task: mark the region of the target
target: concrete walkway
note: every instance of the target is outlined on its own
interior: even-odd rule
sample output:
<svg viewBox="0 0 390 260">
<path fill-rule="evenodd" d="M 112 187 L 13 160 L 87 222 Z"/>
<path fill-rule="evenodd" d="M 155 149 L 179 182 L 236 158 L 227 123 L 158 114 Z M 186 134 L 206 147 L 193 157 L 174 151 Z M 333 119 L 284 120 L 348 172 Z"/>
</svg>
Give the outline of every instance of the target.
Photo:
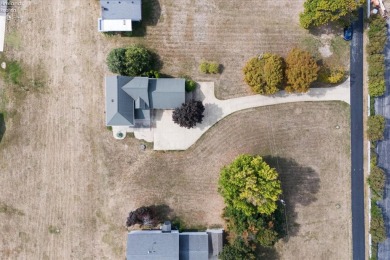
<svg viewBox="0 0 390 260">
<path fill-rule="evenodd" d="M 154 150 L 186 150 L 198 140 L 210 127 L 223 118 L 235 112 L 245 109 L 271 105 L 286 103 L 309 101 L 343 101 L 350 104 L 350 84 L 349 79 L 337 87 L 311 89 L 308 93 L 302 94 L 288 94 L 283 91 L 271 96 L 256 95 L 224 100 L 217 99 L 214 94 L 214 83 L 211 82 L 199 83 L 200 86 L 196 89 L 195 99 L 203 101 L 205 108 L 204 118 L 202 124 L 198 124 L 195 128 L 191 129 L 182 128 L 172 122 L 172 110 L 157 110 L 155 118 L 155 128 L 150 130 L 153 135 L 153 139 L 146 140 L 154 142 Z"/>
</svg>

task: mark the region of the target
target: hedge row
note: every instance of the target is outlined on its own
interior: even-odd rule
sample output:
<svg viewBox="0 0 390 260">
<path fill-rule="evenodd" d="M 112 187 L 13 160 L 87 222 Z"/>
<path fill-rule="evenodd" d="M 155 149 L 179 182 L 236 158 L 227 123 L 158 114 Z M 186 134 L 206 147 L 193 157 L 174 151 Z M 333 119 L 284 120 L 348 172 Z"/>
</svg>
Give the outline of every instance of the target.
<svg viewBox="0 0 390 260">
<path fill-rule="evenodd" d="M 369 80 L 368 84 L 368 88 L 370 96 L 375 97 L 382 96 L 385 92 L 385 84 L 384 75 L 385 71 L 384 56 L 384 47 L 387 39 L 387 35 L 386 20 L 378 15 L 371 18 L 368 33 L 369 42 L 367 46 L 368 62 L 369 67 L 368 74 Z"/>
</svg>

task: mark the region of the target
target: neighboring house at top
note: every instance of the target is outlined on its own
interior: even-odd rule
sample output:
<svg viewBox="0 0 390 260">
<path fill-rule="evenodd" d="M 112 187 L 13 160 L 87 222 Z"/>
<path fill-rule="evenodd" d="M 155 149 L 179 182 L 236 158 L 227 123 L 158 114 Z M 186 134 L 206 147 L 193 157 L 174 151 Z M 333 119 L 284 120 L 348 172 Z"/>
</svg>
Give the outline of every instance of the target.
<svg viewBox="0 0 390 260">
<path fill-rule="evenodd" d="M 216 230 L 204 232 L 186 232 L 180 233 L 176 230 L 170 230 L 170 223 L 168 223 L 169 229 L 145 231 L 132 231 L 128 233 L 127 248 L 126 256 L 127 260 L 201 260 L 216 259 L 222 248 L 222 230 Z M 218 241 L 214 241 L 212 236 L 219 238 Z M 216 234 L 220 236 L 215 236 Z"/>
<path fill-rule="evenodd" d="M 0 0 L 0 52 L 3 52 L 4 46 L 5 33 L 6 29 L 7 13 L 7 8 L 8 0 Z"/>
<path fill-rule="evenodd" d="M 132 21 L 141 21 L 142 17 L 142 0 L 100 0 L 101 10 L 101 15 L 102 17 L 98 19 L 98 31 L 103 32 L 111 32 L 132 31 Z"/>
<path fill-rule="evenodd" d="M 151 109 L 174 109 L 181 106 L 185 101 L 185 79 L 165 78 L 155 79 L 144 77 L 110 76 L 106 78 L 105 86 L 106 90 L 106 126 L 123 126 L 131 128 L 142 127 L 149 127 L 151 124 Z"/>
</svg>

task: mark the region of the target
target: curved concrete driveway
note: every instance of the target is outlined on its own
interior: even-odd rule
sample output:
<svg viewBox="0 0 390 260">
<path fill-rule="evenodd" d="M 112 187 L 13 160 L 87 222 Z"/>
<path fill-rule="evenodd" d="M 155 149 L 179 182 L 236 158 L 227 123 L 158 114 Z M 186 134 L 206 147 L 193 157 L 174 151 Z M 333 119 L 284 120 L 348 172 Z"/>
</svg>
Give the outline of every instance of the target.
<svg viewBox="0 0 390 260">
<path fill-rule="evenodd" d="M 214 83 L 210 82 L 200 83 L 195 94 L 195 99 L 203 101 L 205 108 L 204 118 L 202 124 L 198 124 L 195 128 L 191 129 L 182 128 L 172 122 L 172 110 L 157 110 L 155 117 L 155 127 L 150 134 L 139 133 L 135 132 L 135 136 L 140 139 L 145 139 L 148 141 L 154 141 L 154 150 L 183 150 L 187 149 L 197 141 L 210 127 L 223 118 L 235 112 L 245 109 L 276 104 L 297 102 L 310 101 L 343 101 L 350 104 L 350 84 L 349 79 L 342 84 L 336 87 L 311 89 L 308 93 L 302 94 L 288 94 L 282 91 L 277 94 L 270 96 L 255 95 L 225 100 L 220 100 L 215 97 L 214 92 Z"/>
</svg>

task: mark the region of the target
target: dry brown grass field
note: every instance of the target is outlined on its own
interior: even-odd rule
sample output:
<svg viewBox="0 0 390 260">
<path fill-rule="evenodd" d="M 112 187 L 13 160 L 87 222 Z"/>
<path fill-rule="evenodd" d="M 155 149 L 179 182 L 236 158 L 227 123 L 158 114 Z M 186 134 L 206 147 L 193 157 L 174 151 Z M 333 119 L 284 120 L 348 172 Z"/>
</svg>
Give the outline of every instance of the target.
<svg viewBox="0 0 390 260">
<path fill-rule="evenodd" d="M 146 38 L 105 37 L 97 32 L 98 0 L 41 0 L 27 1 L 17 9 L 19 19 L 12 19 L 8 24 L 8 33 L 13 36 L 7 41 L 6 56 L 20 61 L 25 69 L 25 77 L 45 79 L 41 90 L 15 91 L 1 81 L 1 89 L 7 103 L 6 132 L 0 144 L 0 259 L 125 259 L 126 230 L 124 226 L 128 212 L 141 205 L 166 204 L 189 225 L 207 226 L 224 223 L 220 217 L 224 202 L 216 191 L 219 169 L 242 153 L 260 154 L 267 157 L 269 161 L 281 174 L 287 208 L 288 237 L 276 245 L 273 258 L 292 259 L 349 259 L 351 254 L 349 152 L 349 107 L 340 103 L 298 103 L 248 110 L 230 116 L 217 124 L 196 144 L 185 152 L 155 152 L 150 149 L 139 151 L 140 141 L 130 138 L 117 142 L 104 126 L 104 105 L 103 78 L 107 70 L 104 60 L 110 48 L 138 41 L 156 50 L 164 63 L 163 72 L 172 75 L 184 73 L 193 75 L 195 79 L 217 81 L 219 96 L 226 98 L 247 94 L 248 90 L 241 80 L 241 68 L 246 59 L 262 51 L 273 51 L 284 54 L 287 48 L 299 42 L 306 33 L 298 28 L 297 16 L 304 1 L 246 1 L 241 3 L 230 1 L 159 1 L 160 14 L 158 22 L 148 27 Z M 200 75 L 196 69 L 201 58 L 215 60 L 225 65 L 225 70 L 220 76 L 206 77 Z"/>
</svg>

